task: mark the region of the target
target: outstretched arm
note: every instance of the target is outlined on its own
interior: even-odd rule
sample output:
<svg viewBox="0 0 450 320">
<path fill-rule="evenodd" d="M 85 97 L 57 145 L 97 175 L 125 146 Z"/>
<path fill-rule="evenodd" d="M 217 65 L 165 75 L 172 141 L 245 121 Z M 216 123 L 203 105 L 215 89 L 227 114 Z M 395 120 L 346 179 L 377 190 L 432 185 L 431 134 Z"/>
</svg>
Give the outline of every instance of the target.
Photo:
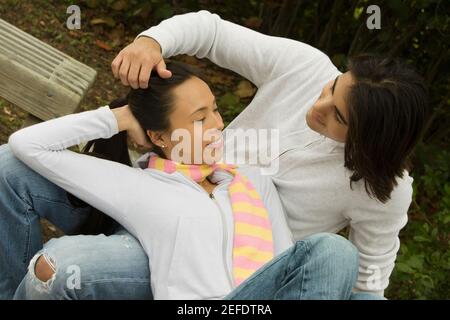
<svg viewBox="0 0 450 320">
<path fill-rule="evenodd" d="M 325 63 L 334 68 L 327 56 L 320 51 L 304 43 L 290 39 L 266 35 L 222 19 L 217 15 L 204 10 L 197 12 L 177 15 L 141 33 L 135 41 L 119 53 L 112 63 L 112 69 L 115 76 L 120 78 L 124 84 L 129 84 L 133 87 L 147 87 L 150 72 L 155 66 L 161 76 L 166 77 L 170 76 L 165 69 L 165 65 L 162 59 L 181 54 L 185 54 L 202 58 L 208 58 L 217 65 L 234 71 L 251 81 L 258 87 L 291 70 L 305 65 L 312 66 Z M 305 72 L 304 77 L 306 82 L 311 75 Z"/>
</svg>

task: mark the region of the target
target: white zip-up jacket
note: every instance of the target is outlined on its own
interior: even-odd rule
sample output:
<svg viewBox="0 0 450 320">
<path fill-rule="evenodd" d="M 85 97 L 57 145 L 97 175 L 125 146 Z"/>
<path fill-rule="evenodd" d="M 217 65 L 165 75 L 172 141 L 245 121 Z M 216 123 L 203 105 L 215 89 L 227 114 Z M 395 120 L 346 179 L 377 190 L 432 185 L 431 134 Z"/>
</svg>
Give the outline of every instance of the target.
<svg viewBox="0 0 450 320">
<path fill-rule="evenodd" d="M 218 184 L 210 195 L 196 183 L 178 172 L 170 174 L 154 169 L 146 168 L 149 152 L 140 157 L 132 167 L 68 150 L 72 146 L 99 138 L 109 138 L 119 132 L 116 118 L 108 105 L 94 110 L 68 115 L 31 126 L 15 132 L 9 138 L 9 145 L 14 155 L 34 170 L 52 182 L 115 219 L 133 234 L 141 243 L 148 256 L 151 273 L 151 286 L 155 299 L 221 299 L 233 290 L 232 268 L 233 218 L 228 188 L 233 176 L 225 171 L 216 171 L 212 176 L 212 181 Z M 292 235 L 288 227 L 279 197 L 270 177 L 260 175 L 260 169 L 248 167 L 238 169 L 240 173 L 247 176 L 261 196 L 269 213 L 272 224 L 275 254 L 279 254 L 293 244 Z"/>
</svg>

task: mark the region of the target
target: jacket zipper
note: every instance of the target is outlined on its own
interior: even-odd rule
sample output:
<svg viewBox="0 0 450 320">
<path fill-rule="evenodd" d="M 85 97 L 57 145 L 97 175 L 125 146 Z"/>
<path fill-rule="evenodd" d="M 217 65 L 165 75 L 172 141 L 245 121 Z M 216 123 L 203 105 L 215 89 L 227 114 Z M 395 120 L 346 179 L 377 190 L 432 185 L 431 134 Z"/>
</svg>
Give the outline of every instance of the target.
<svg viewBox="0 0 450 320">
<path fill-rule="evenodd" d="M 228 267 L 227 260 L 228 235 L 227 230 L 225 216 L 213 193 L 210 193 L 209 196 L 213 201 L 216 205 L 219 210 L 221 217 L 223 228 L 223 245 L 224 243 L 223 250 L 223 256 L 224 266 L 228 276 L 229 283 L 231 288 L 233 288 L 233 282 L 232 275 Z"/>
<path fill-rule="evenodd" d="M 227 228 L 226 223 L 225 216 L 221 208 L 214 195 L 214 191 L 220 186 L 216 186 L 211 193 L 209 193 L 204 189 L 196 183 L 193 181 L 184 176 L 182 177 L 184 177 L 197 188 L 202 192 L 208 195 L 210 199 L 214 202 L 220 213 L 222 223 L 223 227 L 223 260 L 225 269 L 227 273 L 227 277 L 231 288 L 234 288 L 233 282 L 234 283 L 232 274 L 228 267 L 227 260 L 227 250 L 226 250 L 228 246 L 227 243 L 228 243 Z"/>
</svg>

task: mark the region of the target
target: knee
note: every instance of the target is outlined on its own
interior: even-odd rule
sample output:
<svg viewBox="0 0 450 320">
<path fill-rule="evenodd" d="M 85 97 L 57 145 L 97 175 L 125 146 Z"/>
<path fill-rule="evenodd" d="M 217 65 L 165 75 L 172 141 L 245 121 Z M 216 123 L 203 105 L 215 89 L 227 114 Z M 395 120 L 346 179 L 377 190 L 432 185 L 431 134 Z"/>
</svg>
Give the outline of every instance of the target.
<svg viewBox="0 0 450 320">
<path fill-rule="evenodd" d="M 47 256 L 43 255 L 40 255 L 36 261 L 34 269 L 34 273 L 37 279 L 41 281 L 42 282 L 48 282 L 54 276 L 55 272 L 54 262 L 50 260 Z"/>
<path fill-rule="evenodd" d="M 359 264 L 359 253 L 356 247 L 349 241 L 340 235 L 329 233 L 319 233 L 304 239 L 309 242 L 310 247 L 314 255 L 321 255 L 330 260 L 337 266 L 348 266 L 353 272 L 357 273 Z"/>
<path fill-rule="evenodd" d="M 31 260 L 29 264 L 27 273 L 15 292 L 14 299 L 21 300 L 48 300 L 57 299 L 54 288 L 55 287 L 56 273 L 54 260 L 45 252 L 38 252 Z"/>
<path fill-rule="evenodd" d="M 0 146 L 0 163 L 2 164 L 0 167 L 0 180 L 10 182 L 11 178 L 15 177 L 19 177 L 23 175 L 23 170 L 30 170 L 25 164 L 15 157 L 10 148 L 8 144 L 4 144 Z"/>
<path fill-rule="evenodd" d="M 14 155 L 11 150 L 8 144 L 2 144 L 4 145 L 0 145 L 0 161 L 2 164 L 2 166 L 0 166 L 0 174 L 3 174 L 8 172 L 9 170 L 9 166 L 15 163 L 15 161 L 19 161 L 18 160 Z"/>
<path fill-rule="evenodd" d="M 64 273 L 60 271 L 64 269 L 64 265 L 61 265 L 61 259 L 55 257 L 54 252 L 49 252 L 46 250 L 37 253 L 30 262 L 28 267 L 28 271 L 15 293 L 15 299 L 26 300 L 30 299 L 33 300 L 57 300 L 64 299 L 67 297 L 73 298 L 70 291 L 67 287 L 67 280 Z"/>
</svg>

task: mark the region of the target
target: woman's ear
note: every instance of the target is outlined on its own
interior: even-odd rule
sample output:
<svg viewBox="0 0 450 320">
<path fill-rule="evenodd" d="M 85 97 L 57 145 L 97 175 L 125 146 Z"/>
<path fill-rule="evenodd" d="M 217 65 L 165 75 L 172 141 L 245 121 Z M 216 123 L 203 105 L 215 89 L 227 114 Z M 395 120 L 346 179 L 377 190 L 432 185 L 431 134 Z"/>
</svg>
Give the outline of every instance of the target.
<svg viewBox="0 0 450 320">
<path fill-rule="evenodd" d="M 147 129 L 146 133 L 152 143 L 157 146 L 160 147 L 164 145 L 164 141 L 162 137 L 162 133 L 160 132 L 148 130 Z"/>
</svg>

